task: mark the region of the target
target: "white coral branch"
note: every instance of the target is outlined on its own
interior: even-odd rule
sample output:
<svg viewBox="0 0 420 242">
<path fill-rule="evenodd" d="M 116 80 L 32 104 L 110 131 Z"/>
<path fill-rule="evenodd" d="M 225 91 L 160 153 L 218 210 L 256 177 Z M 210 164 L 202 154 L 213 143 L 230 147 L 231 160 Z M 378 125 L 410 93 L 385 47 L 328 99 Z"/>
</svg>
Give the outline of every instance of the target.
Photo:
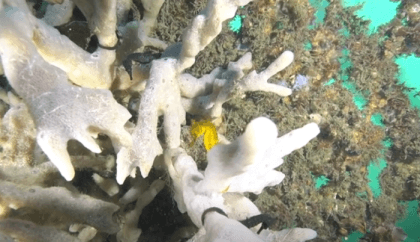
<svg viewBox="0 0 420 242">
<path fill-rule="evenodd" d="M 2 56 L 2 62 L 5 67 L 6 75 L 11 85 L 20 96 L 25 100 L 34 119 L 37 130 L 37 141 L 39 145 L 68 181 L 74 178 L 74 170 L 67 152 L 67 140 L 76 139 L 93 152 L 98 153 L 102 151 L 93 139 L 99 133 L 105 133 L 109 135 L 117 152 L 123 147 L 131 147 L 131 138 L 128 132 L 124 130 L 124 125 L 131 116 L 127 110 L 115 101 L 109 90 L 99 90 L 83 88 L 73 86 L 68 82 L 66 74 L 61 70 L 47 63 L 38 53 L 35 47 L 30 40 L 30 34 L 24 31 L 31 28 L 29 22 L 21 22 L 28 16 L 18 9 L 12 9 L 6 15 L 5 11 L 0 12 L 0 19 L 2 23 L 0 30 L 0 52 Z"/>
</svg>

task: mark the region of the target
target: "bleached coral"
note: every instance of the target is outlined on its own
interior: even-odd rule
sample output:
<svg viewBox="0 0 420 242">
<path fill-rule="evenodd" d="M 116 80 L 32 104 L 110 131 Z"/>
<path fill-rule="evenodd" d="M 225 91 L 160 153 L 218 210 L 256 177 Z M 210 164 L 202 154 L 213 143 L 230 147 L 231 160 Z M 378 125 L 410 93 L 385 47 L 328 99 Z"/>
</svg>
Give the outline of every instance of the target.
<svg viewBox="0 0 420 242">
<path fill-rule="evenodd" d="M 66 150 L 68 139 L 75 139 L 79 141 L 93 152 L 100 154 L 101 150 L 92 137 L 101 132 L 107 133 L 113 141 L 114 146 L 118 150 L 125 146 L 131 147 L 131 139 L 128 133 L 124 129 L 124 125 L 131 115 L 113 99 L 110 90 L 97 90 L 77 87 L 70 84 L 64 71 L 47 63 L 40 55 L 30 40 L 31 20 L 24 12 L 16 8 L 8 8 L 0 13 L 1 24 L 0 29 L 0 51 L 2 55 L 2 62 L 5 69 L 5 73 L 11 85 L 24 100 L 28 106 L 36 125 L 37 131 L 37 141 L 39 145 L 68 181 L 74 177 L 74 170 Z"/>
<path fill-rule="evenodd" d="M 284 174 L 275 170 L 282 162 L 282 157 L 302 147 L 312 139 L 317 136 L 320 131 L 317 125 L 312 123 L 291 132 L 277 139 L 277 129 L 274 123 L 266 118 L 257 118 L 248 125 L 244 134 L 230 144 L 224 145 L 218 144 L 207 154 L 208 165 L 203 174 L 198 170 L 194 160 L 182 150 L 174 150 L 165 155 L 166 161 L 175 189 L 174 197 L 177 202 L 180 211 L 186 211 L 197 227 L 204 227 L 206 232 L 191 241 L 216 241 L 222 239 L 226 241 L 273 241 L 267 234 L 264 239 L 253 233 L 236 220 L 240 220 L 260 214 L 254 204 L 241 194 L 247 192 L 260 193 L 264 187 L 278 185 L 284 179 Z M 289 235 L 289 240 L 275 240 L 278 241 L 304 241 L 316 237 L 316 233 L 310 230 L 306 232 L 301 232 L 299 237 Z M 205 211 L 215 207 L 227 212 L 228 219 L 214 211 L 204 217 Z M 281 238 L 281 236 L 273 235 L 271 237 Z"/>
<path fill-rule="evenodd" d="M 118 232 L 119 226 L 113 217 L 114 213 L 120 208 L 117 205 L 97 199 L 91 197 L 86 195 L 77 195 L 62 187 L 43 188 L 38 186 L 28 186 L 18 185 L 10 182 L 0 181 L 0 192 L 2 199 L 2 203 L 14 204 L 13 206 L 9 205 L 9 207 L 15 210 L 22 207 L 33 208 L 44 213 L 56 213 L 74 221 L 91 225 L 101 231 L 112 233 Z"/>
<path fill-rule="evenodd" d="M 237 7 L 246 4 L 251 0 L 240 1 L 234 0 L 227 1 L 213 0 L 208 2 L 207 7 L 196 17 L 183 35 L 183 41 L 179 51 L 159 60 L 153 60 L 149 79 L 141 99 L 138 122 L 132 140 L 140 145 L 134 147 L 132 157 L 134 161 L 131 165 L 118 170 L 117 178 L 120 183 L 138 165 L 142 175 L 147 177 L 150 171 L 155 157 L 163 152 L 156 136 L 157 116 L 163 113 L 164 121 L 165 142 L 168 149 L 179 147 L 180 125 L 185 121 L 185 111 L 182 104 L 182 94 L 189 98 L 195 97 L 187 87 L 195 86 L 192 88 L 196 94 L 201 93 L 208 81 L 193 82 L 190 75 L 187 80 L 181 73 L 187 68 L 194 64 L 196 55 L 210 43 L 220 32 L 223 21 L 234 16 Z M 251 67 L 251 57 L 249 53 L 240 59 L 237 64 L 233 63 L 220 79 L 214 79 L 214 90 L 220 94 L 213 94 L 214 102 L 213 117 L 221 115 L 221 105 L 234 95 L 237 89 L 243 92 L 260 90 L 265 91 L 271 91 L 283 96 L 291 95 L 291 89 L 267 83 L 267 79 L 289 65 L 293 59 L 293 54 L 287 51 L 272 63 L 266 70 L 259 74 L 254 71 L 238 82 L 243 74 L 240 69 Z M 164 99 L 156 98 L 163 96 L 168 97 Z M 184 106 L 189 103 L 184 100 Z M 190 85 L 182 83 L 188 81 Z M 211 105 L 207 104 L 206 109 Z M 212 76 L 216 75 L 215 71 Z"/>
<path fill-rule="evenodd" d="M 4 242 L 25 241 L 32 241 L 36 242 L 41 241 L 61 241 L 78 242 L 82 242 L 82 241 L 54 227 L 46 226 L 40 226 L 28 221 L 16 219 L 5 219 L 0 221 L 0 240 Z"/>
<path fill-rule="evenodd" d="M 252 67 L 252 54 L 247 53 L 225 69 L 217 68 L 198 79 L 184 71 L 195 63 L 195 58 L 221 31 L 223 21 L 233 17 L 238 7 L 247 4 L 253 0 L 209 0 L 206 7 L 185 30 L 181 43 L 167 44 L 151 36 L 160 9 L 165 0 L 142 0 L 143 18 L 126 23 L 129 9 L 134 8 L 131 1 L 103 0 L 66 0 L 63 6 L 48 6 L 45 21 L 36 18 L 24 0 L 0 0 L 0 51 L 2 67 L 11 87 L 23 100 L 21 104 L 14 102 L 2 121 L 4 147 L 10 146 L 10 154 L 31 158 L 28 151 L 36 141 L 49 160 L 44 160 L 43 154 L 34 155 L 35 163 L 25 164 L 16 176 L 10 175 L 18 170 L 18 166 L 0 166 L 2 177 L 0 184 L 1 208 L 10 211 L 26 207 L 46 213 L 49 209 L 68 218 L 67 227 L 71 224 L 70 231 L 79 233 L 79 240 L 89 240 L 97 236 L 96 231 L 117 235 L 118 241 L 137 241 L 141 233 L 137 223 L 142 211 L 166 185 L 162 179 L 146 180 L 159 155 L 164 154 L 164 169 L 168 169 L 174 189 L 174 198 L 180 211 L 188 214 L 193 222 L 200 230 L 190 241 L 236 241 L 241 238 L 246 241 L 303 241 L 315 237 L 316 233 L 308 228 L 276 232 L 267 230 L 260 234 L 256 233 L 260 224 L 250 229 L 240 222 L 262 213 L 243 193 L 248 192 L 260 193 L 264 187 L 278 185 L 285 175 L 273 169 L 282 164 L 282 157 L 303 146 L 319 133 L 317 124 L 309 124 L 277 139 L 277 127 L 269 119 L 261 117 L 251 121 L 244 134 L 232 142 L 225 142 L 209 148 L 208 165 L 204 172 L 198 170 L 196 163 L 180 146 L 181 125 L 185 123 L 187 111 L 220 123 L 225 102 L 248 91 L 272 92 L 280 96 L 289 96 L 292 89 L 269 83 L 268 79 L 291 64 L 294 58 L 293 52 L 285 51 L 264 70 L 258 73 L 254 70 L 246 74 Z M 49 25 L 67 22 L 74 6 L 79 8 L 87 20 L 91 33 L 98 37 L 98 49 L 91 54 Z M 94 184 L 107 193 L 97 195 L 106 201 L 80 194 L 73 185 L 54 175 L 58 171 L 68 182 L 75 177 L 74 167 L 79 169 L 87 167 L 95 172 L 92 177 Z M 116 101 L 110 91 L 111 87 L 129 92 L 141 92 L 136 124 L 128 122 L 131 116 L 127 109 Z M 133 53 L 140 54 L 147 45 L 164 50 L 160 58 L 153 58 L 130 69 L 121 65 Z M 29 120 L 22 139 L 31 141 L 25 149 L 10 145 L 17 142 L 17 134 L 11 125 L 24 117 Z M 23 237 L 20 226 L 36 226 L 19 220 L 8 220 L 15 227 L 0 226 L 0 232 L 12 233 L 14 238 Z M 84 155 L 69 155 L 68 140 L 76 140 L 92 152 Z M 92 153 L 102 153 L 101 143 L 97 138 L 99 134 L 106 134 L 110 140 L 109 153 L 101 156 Z M 77 241 L 75 237 L 47 227 L 40 227 L 52 235 Z M 163 139 L 158 138 L 157 127 L 159 116 L 163 116 Z M 129 175 L 129 190 L 123 195 L 119 189 Z M 205 212 L 214 207 L 227 212 L 227 217 L 213 211 Z M 46 176 L 51 176 L 50 182 L 59 187 L 48 188 Z M 64 15 L 54 20 L 53 8 Z M 111 174 L 116 163 L 116 184 Z M 130 101 L 123 99 L 121 103 L 126 104 Z M 136 174 L 137 166 L 142 176 Z M 130 204 L 136 201 L 134 210 Z M 18 105 L 27 105 L 18 110 Z M 121 39 L 117 39 L 117 28 Z M 104 159 L 106 164 L 98 165 Z"/>
<path fill-rule="evenodd" d="M 74 7 L 75 6 L 73 1 L 69 0 L 64 0 L 62 4 L 53 4 L 55 5 L 50 4 L 48 5 L 44 16 L 42 20 L 49 25 L 54 26 L 58 26 L 64 24 L 68 22 L 72 16 L 72 14 Z"/>
</svg>

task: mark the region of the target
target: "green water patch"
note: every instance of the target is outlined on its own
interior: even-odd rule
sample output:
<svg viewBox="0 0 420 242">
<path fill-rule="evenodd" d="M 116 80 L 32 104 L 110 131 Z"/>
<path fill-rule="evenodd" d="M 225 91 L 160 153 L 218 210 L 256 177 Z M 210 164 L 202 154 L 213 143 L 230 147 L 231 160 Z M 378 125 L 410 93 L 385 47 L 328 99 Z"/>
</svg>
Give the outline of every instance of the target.
<svg viewBox="0 0 420 242">
<path fill-rule="evenodd" d="M 361 111 L 363 110 L 367 103 L 367 100 L 361 92 L 357 90 L 354 84 L 349 81 L 343 81 L 342 85 L 343 85 L 344 88 L 350 91 L 353 95 L 353 101 L 358 109 Z"/>
<path fill-rule="evenodd" d="M 344 7 L 351 7 L 361 5 L 363 5 L 363 7 L 355 12 L 356 15 L 364 20 L 369 20 L 371 21 L 369 25 L 369 30 L 368 34 L 372 34 L 376 32 L 379 27 L 390 22 L 395 16 L 397 12 L 397 8 L 400 3 L 398 2 L 393 2 L 389 0 L 375 0 L 371 1 L 359 0 L 343 0 L 342 2 Z"/>
<path fill-rule="evenodd" d="M 338 31 L 339 33 L 340 34 L 344 36 L 345 38 L 349 38 L 350 36 L 350 31 L 346 28 L 344 28 Z"/>
<path fill-rule="evenodd" d="M 369 181 L 369 183 L 368 184 L 373 194 L 374 198 L 376 198 L 380 196 L 382 192 L 380 184 L 380 175 L 383 169 L 386 168 L 387 164 L 386 160 L 384 158 L 380 158 L 379 160 L 373 161 L 370 162 L 367 168 L 368 172 L 367 177 Z M 384 127 L 383 118 L 381 114 L 380 113 L 376 113 L 371 116 L 371 121 L 375 126 Z M 381 154 L 384 155 L 387 149 L 391 147 L 393 143 L 391 138 L 387 137 L 382 142 L 383 147 L 384 145 L 384 149 L 381 150 Z"/>
<path fill-rule="evenodd" d="M 420 59 L 413 54 L 410 55 L 403 55 L 395 59 L 395 63 L 399 66 L 399 71 L 397 77 L 399 80 L 399 84 L 403 84 L 407 87 L 407 91 L 404 92 L 408 97 L 412 106 L 420 110 Z"/>
<path fill-rule="evenodd" d="M 395 17 L 399 3 L 388 0 L 343 0 L 344 7 L 350 7 L 364 4 L 360 10 L 356 11 L 356 15 L 364 20 L 370 20 L 369 29 L 367 34 L 372 34 L 376 32 L 379 27 L 388 23 Z M 398 57 L 395 62 L 400 68 L 398 79 L 409 89 L 406 93 L 410 100 L 412 106 L 420 109 L 420 67 L 420 59 L 411 54 Z M 342 57 L 338 59 L 341 65 L 338 79 L 346 90 L 352 93 L 354 103 L 361 112 L 366 105 L 368 93 L 362 90 L 358 90 L 349 76 L 352 66 L 351 60 L 349 56 L 350 51 L 345 48 L 342 52 Z M 413 238 L 419 238 L 420 219 L 417 213 L 418 201 L 410 201 L 407 212 L 408 215 L 406 219 L 400 221 L 395 225 L 402 228 L 409 235 L 405 242 L 413 242 L 418 240 L 410 240 Z M 388 165 L 384 158 L 380 158 L 370 162 L 367 168 L 368 172 L 369 186 L 375 198 L 381 196 L 380 175 L 382 171 Z M 310 0 L 311 5 L 316 8 L 314 25 L 308 26 L 311 30 L 323 22 L 325 10 L 328 5 L 323 5 L 324 0 Z M 359 231 L 355 231 L 348 236 L 341 239 L 342 241 L 349 242 L 357 242 L 365 235 Z M 371 123 L 377 126 L 385 127 L 381 113 L 376 113 L 371 116 Z M 329 180 L 324 176 L 314 178 L 316 190 L 323 186 L 327 185 Z M 393 144 L 392 138 L 387 137 L 381 142 L 384 148 L 381 151 L 382 156 Z M 349 38 L 351 34 L 347 28 L 344 28 L 338 32 L 345 38 Z M 330 79 L 323 86 L 329 86 L 335 83 L 336 79 Z M 378 44 L 387 39 L 387 36 L 383 36 Z M 362 197 L 367 195 L 366 191 L 364 194 L 355 194 Z M 309 46 L 305 44 L 305 47 Z"/>
<path fill-rule="evenodd" d="M 379 197 L 381 194 L 380 178 L 380 174 L 382 171 L 387 165 L 386 160 L 382 158 L 378 159 L 380 160 L 375 161 L 371 161 L 367 168 L 368 170 L 368 174 L 367 176 L 369 180 L 368 184 L 375 198 Z M 370 119 L 373 125 L 381 127 L 385 127 L 383 120 L 382 114 L 378 113 L 375 113 L 371 115 L 371 119 Z M 388 137 L 381 142 L 384 147 L 385 148 L 381 150 L 381 154 L 384 155 L 387 149 L 391 147 L 392 145 L 392 140 Z"/>
<path fill-rule="evenodd" d="M 312 43 L 309 41 L 305 41 L 304 45 L 304 49 L 307 51 L 311 50 L 312 48 Z"/>
<path fill-rule="evenodd" d="M 361 192 L 356 192 L 356 196 L 357 196 L 367 201 L 368 201 L 368 193 L 365 191 Z"/>
<path fill-rule="evenodd" d="M 335 83 L 336 82 L 335 79 L 331 78 L 333 79 L 327 80 L 329 81 L 323 84 L 325 86 L 329 86 Z"/>
<path fill-rule="evenodd" d="M 342 50 L 342 56 L 338 59 L 340 64 L 340 69 L 341 73 L 340 78 L 345 81 L 349 78 L 347 74 L 348 71 L 353 65 L 349 56 L 350 55 L 350 51 L 346 48 Z"/>
<path fill-rule="evenodd" d="M 374 125 L 382 127 L 386 127 L 385 126 L 383 122 L 383 119 L 382 114 L 378 113 L 376 113 L 371 116 L 371 121 Z"/>
<path fill-rule="evenodd" d="M 419 205 L 419 201 L 417 200 L 412 200 L 414 201 L 405 202 L 401 202 L 401 204 L 403 204 L 407 206 L 406 214 L 405 218 L 404 218 L 400 220 L 396 223 L 396 226 L 401 227 L 407 235 L 408 237 L 403 241 L 408 242 L 418 242 L 420 238 L 420 217 L 417 211 Z"/>
<path fill-rule="evenodd" d="M 381 190 L 380 181 L 379 176 L 382 171 L 387 165 L 386 161 L 382 158 L 380 158 L 380 159 L 376 161 L 372 161 L 367 167 L 368 171 L 368 175 L 369 182 L 368 184 L 372 191 L 374 198 L 376 198 L 380 196 L 382 191 Z"/>
<path fill-rule="evenodd" d="M 352 93 L 353 97 L 353 101 L 359 110 L 362 111 L 366 105 L 367 104 L 367 100 L 362 92 L 356 89 L 355 85 L 353 84 L 349 78 L 348 73 L 351 68 L 353 65 L 349 57 L 350 52 L 348 49 L 344 49 L 343 48 L 342 53 L 343 56 L 339 58 L 340 68 L 340 78 L 343 82 L 342 83 L 343 87 Z"/>
<path fill-rule="evenodd" d="M 243 15 L 235 15 L 233 19 L 229 21 L 229 24 L 228 24 L 231 31 L 238 34 L 241 31 L 243 22 L 242 20 L 247 16 Z"/>
<path fill-rule="evenodd" d="M 342 239 L 343 242 L 358 242 L 360 238 L 361 238 L 365 235 L 364 234 L 358 231 L 354 232 L 348 236 L 343 238 Z"/>
<path fill-rule="evenodd" d="M 309 29 L 313 29 L 317 26 L 321 24 L 323 24 L 326 14 L 326 8 L 330 5 L 329 1 L 325 0 L 309 0 L 310 5 L 316 9 L 315 15 L 315 19 L 313 23 L 313 25 L 309 25 L 308 27 Z"/>
<path fill-rule="evenodd" d="M 392 139 L 390 137 L 386 137 L 382 142 L 382 144 L 385 148 L 390 149 L 388 148 L 392 147 L 393 143 Z"/>
<path fill-rule="evenodd" d="M 313 178 L 315 182 L 315 186 L 316 190 L 318 190 L 322 187 L 328 184 L 330 180 L 330 179 L 327 178 L 327 177 L 323 175 L 316 177 L 312 175 Z"/>
<path fill-rule="evenodd" d="M 399 81 L 399 84 L 403 84 L 406 88 L 404 92 L 406 94 L 410 101 L 411 106 L 420 110 L 420 68 L 419 70 L 420 63 L 420 59 L 413 54 L 409 55 L 403 55 L 396 58 L 395 61 L 399 68 L 399 73 L 398 71 L 397 77 Z M 420 218 L 417 211 L 419 204 L 419 200 L 414 200 L 407 202 L 400 202 L 403 204 L 407 205 L 406 216 L 404 219 L 399 220 L 396 224 L 396 226 L 401 227 L 408 236 L 404 241 L 407 242 L 418 242 L 420 237 Z"/>
</svg>

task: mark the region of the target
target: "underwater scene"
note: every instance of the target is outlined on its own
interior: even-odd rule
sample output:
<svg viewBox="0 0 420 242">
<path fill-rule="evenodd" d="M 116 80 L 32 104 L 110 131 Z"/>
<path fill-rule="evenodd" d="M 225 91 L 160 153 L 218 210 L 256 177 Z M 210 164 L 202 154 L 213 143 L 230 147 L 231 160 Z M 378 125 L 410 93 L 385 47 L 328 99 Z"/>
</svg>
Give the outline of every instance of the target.
<svg viewBox="0 0 420 242">
<path fill-rule="evenodd" d="M 0 0 L 0 242 L 184 242 L 236 242 L 325 242 L 420 242 L 420 1 L 416 0 Z"/>
</svg>

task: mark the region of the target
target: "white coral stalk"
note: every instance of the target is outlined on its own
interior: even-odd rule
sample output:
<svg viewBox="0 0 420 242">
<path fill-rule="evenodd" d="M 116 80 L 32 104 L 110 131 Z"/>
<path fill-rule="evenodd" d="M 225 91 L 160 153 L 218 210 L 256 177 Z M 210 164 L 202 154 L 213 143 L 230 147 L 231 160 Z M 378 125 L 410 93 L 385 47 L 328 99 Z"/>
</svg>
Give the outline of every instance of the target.
<svg viewBox="0 0 420 242">
<path fill-rule="evenodd" d="M 73 12 L 74 7 L 75 5 L 73 1 L 71 0 L 64 0 L 63 3 L 59 4 L 50 4 L 48 5 L 44 16 L 42 19 L 44 21 L 48 24 L 52 26 L 58 26 L 62 25 L 66 23 L 71 19 Z"/>
<path fill-rule="evenodd" d="M 88 0 L 90 1 L 82 0 L 73 0 L 74 2 L 82 12 L 88 21 L 89 26 L 92 32 L 98 37 L 99 43 L 103 46 L 110 47 L 114 46 L 117 42 L 116 29 L 117 20 L 116 9 L 117 0 Z"/>
<path fill-rule="evenodd" d="M 122 35 L 121 45 L 117 51 L 117 63 L 120 64 L 126 57 L 128 55 L 134 52 L 139 52 L 143 51 L 144 47 L 148 46 L 152 46 L 159 49 L 165 49 L 168 47 L 166 43 L 156 38 L 149 37 L 152 31 L 156 24 L 156 20 L 159 12 L 165 0 L 142 0 L 144 11 L 144 15 L 142 20 L 138 21 L 133 21 L 128 23 L 124 26 L 119 27 L 118 29 Z"/>
<path fill-rule="evenodd" d="M 64 71 L 47 63 L 39 54 L 31 40 L 32 16 L 16 8 L 9 7 L 0 12 L 0 53 L 6 76 L 14 90 L 25 100 L 34 119 L 37 130 L 37 141 L 40 147 L 59 170 L 63 177 L 68 180 L 73 179 L 75 173 L 67 150 L 67 140 L 76 139 L 93 152 L 98 153 L 102 151 L 93 138 L 100 132 L 108 134 L 112 141 L 117 153 L 124 147 L 131 148 L 131 138 L 129 133 L 124 129 L 124 125 L 131 116 L 128 111 L 114 100 L 109 90 L 99 90 L 76 87 L 70 84 Z"/>
<path fill-rule="evenodd" d="M 236 176 L 244 173 L 249 170 L 249 166 L 259 161 L 261 161 L 267 149 L 273 145 L 277 137 L 277 129 L 274 123 L 268 119 L 262 117 L 254 120 L 249 123 L 243 135 L 228 145 L 217 145 L 210 150 L 207 155 L 208 165 L 205 171 L 205 178 L 200 184 L 197 189 L 203 191 L 207 191 L 220 192 L 228 190 L 232 179 Z"/>
<path fill-rule="evenodd" d="M 198 190 L 205 190 L 221 192 L 251 192 L 259 194 L 264 187 L 276 185 L 280 183 L 284 178 L 284 174 L 275 170 L 274 169 L 283 163 L 281 158 L 295 150 L 301 148 L 319 133 L 319 127 L 314 123 L 309 124 L 300 129 L 295 130 L 277 139 L 277 129 L 274 123 L 268 119 L 262 117 L 253 120 L 247 127 L 245 133 L 236 140 L 227 145 L 218 145 L 208 152 L 207 158 L 209 163 L 205 171 L 205 178 L 202 183 L 198 186 Z"/>
<path fill-rule="evenodd" d="M 71 81 L 80 86 L 94 88 L 109 88 L 114 78 L 113 64 L 116 56 L 115 51 L 100 48 L 95 52 L 91 54 L 82 49 L 65 36 L 61 35 L 57 30 L 32 15 L 25 1 L 19 0 L 14 1 L 6 0 L 6 5 L 2 10 L 12 13 L 17 8 L 25 14 L 21 18 L 22 22 L 16 25 L 35 45 L 39 53 L 47 62 L 64 70 L 69 77 Z M 112 8 L 112 2 L 115 5 L 115 0 L 101 6 L 107 10 L 103 12 L 91 9 L 86 11 L 92 15 L 87 17 L 90 21 L 89 23 L 94 32 L 98 35 L 99 40 L 102 46 L 111 47 L 117 43 L 116 31 L 116 19 L 115 6 Z M 83 1 L 90 6 L 91 1 Z M 102 20 L 110 21 L 105 24 Z M 14 10 L 10 6 L 16 7 Z"/>
<path fill-rule="evenodd" d="M 244 134 L 230 144 L 224 145 L 216 145 L 208 154 L 208 165 L 203 174 L 199 172 L 193 159 L 180 149 L 168 151 L 165 155 L 165 161 L 174 184 L 175 193 L 174 197 L 181 212 L 186 211 L 194 223 L 199 227 L 205 226 L 205 234 L 202 230 L 190 241 L 217 241 L 221 238 L 231 242 L 233 238 L 242 238 L 246 241 L 273 241 L 266 238 L 259 237 L 234 219 L 242 219 L 259 214 L 258 209 L 248 199 L 240 194 L 249 191 L 259 193 L 264 187 L 276 185 L 282 181 L 284 174 L 273 170 L 282 163 L 281 157 L 303 146 L 316 136 L 319 132 L 318 126 L 313 123 L 307 125 L 300 129 L 295 130 L 284 136 L 277 138 L 277 129 L 274 123 L 266 118 L 261 117 L 254 120 L 248 125 Z M 228 218 L 214 212 L 209 212 L 202 218 L 203 214 L 208 208 L 215 207 L 227 212 Z M 296 240 L 289 241 L 302 241 L 313 238 L 315 232 L 309 229 Z"/>
<path fill-rule="evenodd" d="M 33 33 L 32 40 L 41 56 L 48 62 L 53 65 L 58 67 L 66 72 L 72 82 L 80 86 L 92 88 L 101 88 L 106 89 L 110 87 L 114 78 L 113 71 L 113 65 L 116 55 L 114 50 L 110 50 L 99 48 L 92 54 L 88 53 L 78 46 L 67 37 L 60 34 L 57 30 L 41 21 L 32 19 L 34 20 L 35 28 L 31 32 Z"/>
<path fill-rule="evenodd" d="M 292 63 L 295 55 L 289 51 L 285 51 L 261 73 L 257 74 L 255 70 L 245 76 L 244 71 L 252 68 L 252 55 L 249 51 L 237 61 L 229 63 L 227 70 L 222 70 L 221 68 L 217 68 L 207 75 L 199 79 L 196 79 L 190 75 L 186 74 L 182 74 L 179 81 L 181 92 L 183 96 L 182 103 L 186 111 L 195 114 L 208 115 L 214 119 L 222 117 L 222 105 L 233 97 L 242 95 L 248 91 L 259 91 L 272 92 L 282 96 L 287 96 L 293 93 L 291 89 L 278 85 L 266 82 L 270 77 L 281 71 Z M 209 87 L 213 89 L 209 91 Z"/>
<path fill-rule="evenodd" d="M 264 187 L 277 185 L 283 180 L 284 174 L 275 170 L 274 169 L 283 163 L 283 157 L 289 154 L 295 150 L 299 149 L 306 145 L 309 141 L 318 135 L 320 131 L 318 127 L 315 123 L 311 123 L 304 126 L 278 138 L 266 150 L 260 160 L 255 160 L 247 169 L 247 171 L 240 175 L 236 176 L 231 180 L 228 191 L 231 192 L 252 192 L 256 194 L 260 194 Z"/>
<path fill-rule="evenodd" d="M 165 118 L 164 119 L 165 138 L 168 148 L 177 148 L 180 144 L 180 125 L 185 121 L 185 112 L 181 103 L 180 91 L 178 86 L 176 73 L 174 67 L 175 63 L 174 59 L 153 60 L 150 78 L 142 97 L 139 110 L 139 117 L 136 129 L 133 134 L 133 141 L 135 145 L 133 149 L 135 157 L 135 165 L 139 167 L 143 177 L 147 177 L 156 156 L 162 153 L 162 148 L 157 138 L 156 130 L 158 115 L 163 114 Z"/>
<path fill-rule="evenodd" d="M 194 18 L 192 23 L 185 32 L 183 36 L 182 48 L 177 65 L 178 72 L 181 72 L 187 68 L 191 67 L 195 61 L 195 56 L 202 50 L 221 32 L 223 21 L 233 17 L 238 7 L 248 4 L 251 0 L 210 0 L 204 10 L 199 15 Z"/>
</svg>

